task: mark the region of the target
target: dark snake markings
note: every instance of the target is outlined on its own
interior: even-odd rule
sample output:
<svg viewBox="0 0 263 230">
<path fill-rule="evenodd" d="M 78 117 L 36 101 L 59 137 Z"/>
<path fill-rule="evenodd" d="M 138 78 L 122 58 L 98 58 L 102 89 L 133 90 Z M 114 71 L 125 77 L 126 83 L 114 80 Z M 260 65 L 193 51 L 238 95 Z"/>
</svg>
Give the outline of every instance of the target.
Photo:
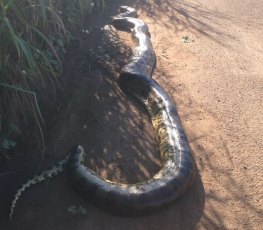
<svg viewBox="0 0 263 230">
<path fill-rule="evenodd" d="M 119 84 L 123 91 L 129 94 L 138 100 L 146 109 L 151 120 L 156 134 L 156 138 L 159 145 L 162 165 L 160 171 L 150 179 L 136 184 L 126 184 L 110 181 L 103 178 L 93 171 L 83 165 L 84 149 L 79 145 L 74 147 L 69 151 L 69 155 L 50 170 L 45 171 L 29 180 L 18 190 L 12 203 L 9 217 L 11 218 L 17 201 L 20 197 L 22 192 L 32 184 L 42 181 L 55 175 L 62 171 L 66 166 L 68 171 L 69 179 L 75 190 L 97 206 L 105 210 L 121 215 L 135 215 L 146 214 L 158 210 L 162 207 L 174 201 L 180 196 L 189 188 L 193 181 L 195 173 L 195 164 L 191 154 L 187 139 L 179 120 L 175 105 L 172 99 L 158 83 L 151 78 L 156 64 L 156 58 L 150 38 L 148 27 L 142 20 L 138 19 L 136 11 L 132 8 L 122 5 L 120 14 L 114 18 L 112 24 L 117 29 L 131 32 L 133 37 L 137 42 L 137 46 L 133 49 L 133 54 L 129 62 L 121 71 L 119 79 Z"/>
</svg>

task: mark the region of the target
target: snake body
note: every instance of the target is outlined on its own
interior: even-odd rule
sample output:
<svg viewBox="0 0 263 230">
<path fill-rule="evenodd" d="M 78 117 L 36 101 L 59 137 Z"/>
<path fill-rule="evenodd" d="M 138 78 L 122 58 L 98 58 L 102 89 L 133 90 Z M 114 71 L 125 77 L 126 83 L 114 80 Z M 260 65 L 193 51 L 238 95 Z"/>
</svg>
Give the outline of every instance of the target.
<svg viewBox="0 0 263 230">
<path fill-rule="evenodd" d="M 79 145 L 72 147 L 66 157 L 50 170 L 44 172 L 27 181 L 17 192 L 11 206 L 9 219 L 11 219 L 17 201 L 23 191 L 31 185 L 57 174 L 67 168 L 69 179 L 74 189 L 79 193 L 97 206 L 105 210 L 122 215 L 136 215 L 145 214 L 157 210 L 174 201 L 186 191 L 192 183 L 195 173 L 195 164 L 192 156 L 190 150 L 186 136 L 180 122 L 175 105 L 172 99 L 158 83 L 151 78 L 156 64 L 156 57 L 152 45 L 149 32 L 148 27 L 142 20 L 138 19 L 135 9 L 122 5 L 120 14 L 114 18 L 112 24 L 117 29 L 131 32 L 137 44 L 133 50 L 133 54 L 127 65 L 122 68 L 119 78 L 119 84 L 123 91 L 138 100 L 146 110 L 150 118 L 156 134 L 156 138 L 159 146 L 161 157 L 161 168 L 159 172 L 151 178 L 143 182 L 132 184 L 126 184 L 111 181 L 101 177 L 97 173 L 83 165 L 84 153 L 84 149 Z"/>
</svg>

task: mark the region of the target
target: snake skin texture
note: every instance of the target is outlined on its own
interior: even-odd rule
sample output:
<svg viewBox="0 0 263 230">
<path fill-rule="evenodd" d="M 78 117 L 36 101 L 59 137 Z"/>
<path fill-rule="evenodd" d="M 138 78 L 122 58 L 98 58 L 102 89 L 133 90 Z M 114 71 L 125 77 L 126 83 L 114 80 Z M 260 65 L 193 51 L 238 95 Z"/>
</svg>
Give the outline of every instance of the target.
<svg viewBox="0 0 263 230">
<path fill-rule="evenodd" d="M 152 79 L 152 75 L 156 65 L 156 57 L 152 46 L 151 39 L 148 27 L 142 20 L 138 19 L 136 10 L 130 7 L 122 6 L 120 9 L 120 14 L 113 18 L 112 24 L 116 29 L 131 32 L 133 38 L 136 42 L 136 46 L 133 50 L 133 54 L 128 63 L 122 69 L 119 78 L 119 84 L 123 91 L 138 100 L 146 110 L 150 118 L 154 128 L 161 155 L 161 168 L 159 172 L 151 178 L 145 181 L 133 184 L 126 184 L 111 181 L 101 177 L 95 172 L 83 165 L 84 157 L 85 153 L 83 148 L 79 145 L 72 147 L 66 157 L 51 169 L 43 172 L 29 180 L 18 189 L 11 205 L 9 219 L 11 219 L 17 202 L 23 192 L 32 185 L 54 176 L 61 172 L 66 168 L 68 173 L 69 179 L 74 189 L 85 198 L 95 205 L 107 211 L 120 215 L 128 215 L 135 216 L 148 214 L 157 211 L 171 203 L 184 193 L 191 185 L 193 181 L 195 173 L 195 163 L 191 153 L 185 133 L 181 125 L 179 117 L 173 100 L 157 82 Z"/>
<path fill-rule="evenodd" d="M 125 184 L 106 180 L 98 175 L 92 170 L 82 165 L 80 160 L 84 151 L 82 147 L 78 146 L 74 153 L 70 156 L 68 167 L 69 177 L 74 189 L 97 206 L 107 211 L 115 213 L 119 215 L 141 215 L 150 213 L 158 210 L 174 201 L 188 189 L 193 181 L 195 173 L 195 163 L 191 154 L 187 139 L 183 129 L 174 103 L 172 99 L 158 83 L 151 78 L 156 64 L 156 57 L 152 45 L 149 32 L 148 27 L 142 20 L 138 19 L 136 11 L 132 8 L 125 6 L 121 8 L 121 13 L 113 19 L 112 25 L 117 29 L 131 32 L 137 44 L 133 50 L 133 54 L 128 63 L 121 71 L 119 78 L 119 84 L 123 91 L 137 99 L 143 106 L 146 110 L 152 122 L 156 134 L 156 138 L 159 145 L 162 164 L 161 169 L 158 173 L 148 180 L 134 184 Z"/>
</svg>

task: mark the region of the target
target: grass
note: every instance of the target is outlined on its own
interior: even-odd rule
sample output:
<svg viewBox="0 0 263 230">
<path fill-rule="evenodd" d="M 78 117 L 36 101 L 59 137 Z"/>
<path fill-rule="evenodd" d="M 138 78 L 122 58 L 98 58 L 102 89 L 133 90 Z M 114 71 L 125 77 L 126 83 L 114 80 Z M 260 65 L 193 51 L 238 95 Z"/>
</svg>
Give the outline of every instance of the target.
<svg viewBox="0 0 263 230">
<path fill-rule="evenodd" d="M 4 129 L 1 129 L 3 121 L 2 117 L 9 118 L 4 120 L 13 123 L 22 122 L 20 117 L 23 117 L 23 123 L 29 118 L 33 118 L 36 127 L 38 127 L 43 149 L 45 145 L 43 131 L 45 125 L 38 99 L 44 99 L 48 88 L 52 88 L 55 91 L 61 71 L 65 47 L 70 41 L 70 33 L 66 27 L 75 22 L 81 18 L 86 12 L 90 13 L 94 7 L 105 8 L 105 0 L 62 0 L 58 1 L 46 0 L 0 0 L 0 93 L 1 97 L 0 104 L 0 141 L 6 140 Z"/>
</svg>

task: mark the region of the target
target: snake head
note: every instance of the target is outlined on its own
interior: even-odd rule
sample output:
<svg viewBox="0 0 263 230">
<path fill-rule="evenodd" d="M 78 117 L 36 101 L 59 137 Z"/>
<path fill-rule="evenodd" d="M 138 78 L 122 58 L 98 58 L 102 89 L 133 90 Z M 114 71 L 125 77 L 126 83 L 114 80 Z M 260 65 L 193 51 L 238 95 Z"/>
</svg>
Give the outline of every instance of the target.
<svg viewBox="0 0 263 230">
<path fill-rule="evenodd" d="M 79 161 L 82 165 L 84 162 L 86 153 L 85 152 L 84 148 L 80 145 L 77 145 L 73 147 L 72 150 L 74 154 L 78 156 Z"/>
</svg>

